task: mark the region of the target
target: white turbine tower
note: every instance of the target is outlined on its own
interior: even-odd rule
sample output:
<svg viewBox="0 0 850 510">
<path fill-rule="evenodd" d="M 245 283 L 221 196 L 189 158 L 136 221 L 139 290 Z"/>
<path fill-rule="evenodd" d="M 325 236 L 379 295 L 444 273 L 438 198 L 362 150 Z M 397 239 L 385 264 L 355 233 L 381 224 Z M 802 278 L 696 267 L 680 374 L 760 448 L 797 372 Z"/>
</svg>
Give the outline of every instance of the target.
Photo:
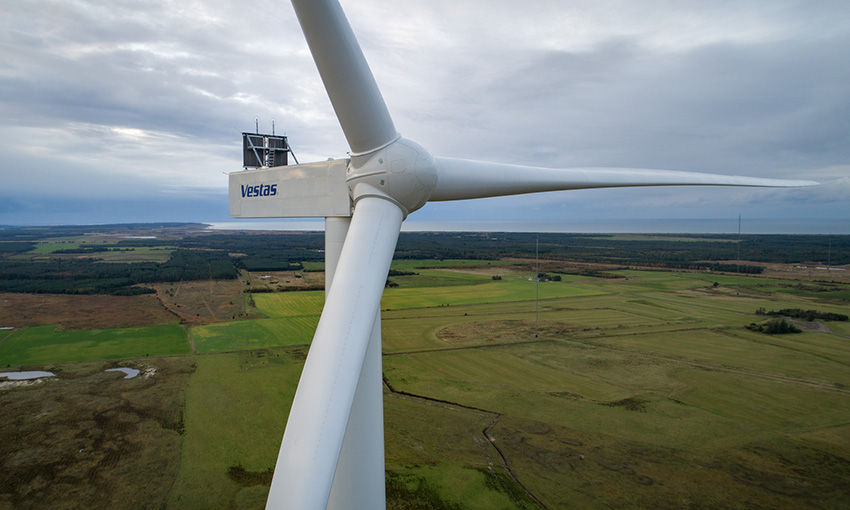
<svg viewBox="0 0 850 510">
<path fill-rule="evenodd" d="M 403 219 L 429 201 L 458 200 L 560 190 L 633 186 L 706 185 L 787 187 L 817 184 L 809 181 L 793 181 L 641 169 L 607 168 L 549 169 L 434 157 L 425 148 L 399 135 L 353 32 L 337 0 L 291 0 L 326 89 L 350 147 L 350 159 L 230 173 L 230 205 L 232 217 L 326 217 L 326 301 L 293 402 L 272 481 L 267 508 L 301 510 L 335 508 L 374 510 L 385 508 L 383 422 L 381 360 L 380 301 Z"/>
</svg>

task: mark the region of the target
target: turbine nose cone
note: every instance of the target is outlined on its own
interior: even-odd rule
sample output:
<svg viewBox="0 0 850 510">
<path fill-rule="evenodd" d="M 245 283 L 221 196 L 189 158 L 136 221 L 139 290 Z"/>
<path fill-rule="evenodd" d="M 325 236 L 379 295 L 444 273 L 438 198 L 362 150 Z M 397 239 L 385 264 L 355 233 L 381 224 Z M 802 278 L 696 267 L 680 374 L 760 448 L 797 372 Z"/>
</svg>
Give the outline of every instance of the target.
<svg viewBox="0 0 850 510">
<path fill-rule="evenodd" d="M 394 201 L 404 210 L 406 215 L 420 208 L 427 202 L 436 186 L 437 178 L 437 162 L 427 149 L 410 140 L 400 138 L 389 145 L 369 154 L 352 157 L 351 166 L 347 180 L 354 202 L 366 195 L 372 196 L 379 195 Z"/>
</svg>

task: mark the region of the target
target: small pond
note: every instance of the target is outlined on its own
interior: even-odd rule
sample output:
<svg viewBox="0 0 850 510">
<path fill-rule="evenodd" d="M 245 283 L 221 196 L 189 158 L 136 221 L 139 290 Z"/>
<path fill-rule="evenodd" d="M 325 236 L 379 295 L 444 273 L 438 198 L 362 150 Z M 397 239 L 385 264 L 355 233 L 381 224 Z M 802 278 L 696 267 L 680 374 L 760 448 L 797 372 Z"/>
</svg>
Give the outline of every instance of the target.
<svg viewBox="0 0 850 510">
<path fill-rule="evenodd" d="M 0 373 L 0 378 L 7 378 L 7 380 L 22 380 L 35 379 L 45 377 L 51 377 L 56 375 L 52 372 L 42 371 L 24 371 L 22 372 L 10 372 Z"/>
<path fill-rule="evenodd" d="M 107 369 L 108 372 L 117 371 L 122 372 L 126 374 L 124 379 L 128 379 L 133 378 L 139 375 L 140 371 L 141 370 L 129 368 L 114 368 L 112 369 Z"/>
</svg>

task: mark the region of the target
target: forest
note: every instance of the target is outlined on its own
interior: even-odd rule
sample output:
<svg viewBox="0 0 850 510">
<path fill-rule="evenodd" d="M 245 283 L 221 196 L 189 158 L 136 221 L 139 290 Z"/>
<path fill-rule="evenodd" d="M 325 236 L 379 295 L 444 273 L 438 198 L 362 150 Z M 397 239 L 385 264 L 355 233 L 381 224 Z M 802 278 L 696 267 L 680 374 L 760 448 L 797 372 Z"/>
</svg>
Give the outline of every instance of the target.
<svg viewBox="0 0 850 510">
<path fill-rule="evenodd" d="M 220 232 L 207 230 L 201 224 L 141 224 L 131 225 L 32 227 L 0 227 L 0 292 L 113 294 L 124 295 L 154 292 L 143 285 L 155 282 L 237 278 L 239 269 L 254 271 L 300 270 L 304 262 L 324 261 L 324 234 L 320 232 Z M 833 264 L 850 264 L 850 236 L 796 235 L 710 235 L 706 234 L 644 235 L 521 233 L 473 233 L 403 232 L 399 237 L 395 258 L 435 260 L 453 259 L 494 260 L 505 257 L 534 258 L 538 252 L 540 259 L 658 268 L 719 271 L 758 274 L 764 269 L 756 263 Z M 146 247 L 173 250 L 165 262 L 102 262 L 102 254 L 128 252 Z M 40 245 L 61 239 L 69 246 L 56 242 L 52 251 L 39 252 Z M 93 236 L 110 239 L 99 244 L 87 241 Z M 746 266 L 735 261 L 749 261 Z"/>
<path fill-rule="evenodd" d="M 49 258 L 45 260 L 0 260 L 0 292 L 54 293 L 63 294 L 99 294 L 130 295 L 153 293 L 154 289 L 136 285 L 147 283 L 209 279 L 232 279 L 238 277 L 238 272 L 231 259 L 226 253 L 214 251 L 193 251 L 182 249 L 172 252 L 168 261 L 163 263 L 106 263 L 92 258 L 74 259 Z"/>
</svg>

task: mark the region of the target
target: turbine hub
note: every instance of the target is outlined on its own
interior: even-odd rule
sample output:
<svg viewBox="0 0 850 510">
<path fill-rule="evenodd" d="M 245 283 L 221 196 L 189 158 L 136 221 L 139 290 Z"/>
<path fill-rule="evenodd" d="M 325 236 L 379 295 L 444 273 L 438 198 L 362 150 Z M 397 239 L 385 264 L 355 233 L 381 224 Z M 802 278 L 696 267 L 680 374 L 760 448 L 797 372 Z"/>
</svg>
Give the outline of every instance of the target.
<svg viewBox="0 0 850 510">
<path fill-rule="evenodd" d="M 400 137 L 387 145 L 368 153 L 351 155 L 346 180 L 354 202 L 365 196 L 378 196 L 389 199 L 401 207 L 405 216 L 423 206 L 428 200 L 436 185 L 437 177 L 436 160 L 427 149 L 413 141 Z"/>
</svg>

